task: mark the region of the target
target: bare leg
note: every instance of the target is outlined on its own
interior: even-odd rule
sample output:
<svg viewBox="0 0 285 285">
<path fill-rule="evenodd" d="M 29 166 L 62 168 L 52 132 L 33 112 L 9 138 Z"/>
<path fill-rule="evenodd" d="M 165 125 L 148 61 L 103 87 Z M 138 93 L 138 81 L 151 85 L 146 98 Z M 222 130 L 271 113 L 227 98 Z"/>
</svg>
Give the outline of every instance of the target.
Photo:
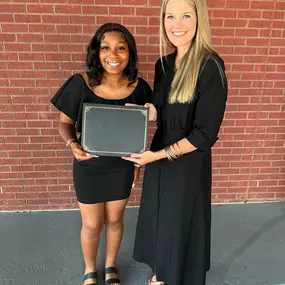
<svg viewBox="0 0 285 285">
<path fill-rule="evenodd" d="M 127 205 L 128 199 L 121 200 L 108 202 L 105 204 L 106 209 L 105 211 L 106 215 L 105 219 L 106 229 L 106 253 L 105 268 L 110 267 L 116 266 L 116 260 L 123 234 L 123 217 L 126 205 Z M 117 278 L 117 274 L 107 274 L 105 279 Z"/>
<path fill-rule="evenodd" d="M 91 272 L 96 272 L 96 259 L 100 237 L 100 234 L 104 225 L 105 217 L 105 204 L 103 203 L 89 204 L 85 204 L 79 203 L 80 210 L 82 218 L 81 243 L 85 264 L 85 274 Z M 96 282 L 96 279 L 90 279 L 85 282 L 85 284 L 92 283 Z"/>
</svg>

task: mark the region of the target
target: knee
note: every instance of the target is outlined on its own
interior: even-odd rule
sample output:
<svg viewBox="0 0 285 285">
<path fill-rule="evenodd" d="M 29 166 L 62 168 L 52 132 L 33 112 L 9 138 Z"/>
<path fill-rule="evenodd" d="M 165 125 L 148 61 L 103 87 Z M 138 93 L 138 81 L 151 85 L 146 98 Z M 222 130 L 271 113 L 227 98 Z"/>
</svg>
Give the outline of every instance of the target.
<svg viewBox="0 0 285 285">
<path fill-rule="evenodd" d="M 92 238 L 92 237 L 100 235 L 101 232 L 103 227 L 103 223 L 83 223 L 82 229 L 82 233 L 88 237 Z"/>
<path fill-rule="evenodd" d="M 123 219 L 120 217 L 116 218 L 110 218 L 106 219 L 106 228 L 111 229 L 109 230 L 115 231 L 121 229 L 123 226 Z"/>
</svg>

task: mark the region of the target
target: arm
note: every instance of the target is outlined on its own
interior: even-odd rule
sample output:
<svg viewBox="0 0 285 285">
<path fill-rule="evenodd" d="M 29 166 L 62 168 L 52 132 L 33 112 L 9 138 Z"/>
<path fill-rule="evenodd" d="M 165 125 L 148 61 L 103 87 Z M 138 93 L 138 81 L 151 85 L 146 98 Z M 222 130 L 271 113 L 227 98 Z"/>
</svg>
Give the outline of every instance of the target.
<svg viewBox="0 0 285 285">
<path fill-rule="evenodd" d="M 227 82 L 222 63 L 218 63 L 213 59 L 209 59 L 201 76 L 199 86 L 199 96 L 197 104 L 193 126 L 193 128 L 186 138 L 193 146 L 202 151 L 209 151 L 218 139 L 218 134 L 224 116 L 227 98 L 227 94 L 228 90 L 227 86 Z"/>
<path fill-rule="evenodd" d="M 167 153 L 165 149 L 163 149 L 155 152 L 149 151 L 147 151 L 141 154 L 133 154 L 129 157 L 123 157 L 123 159 L 131 161 L 141 166 L 155 161 L 163 159 L 168 158 Z M 175 143 L 177 144 L 182 155 L 188 153 L 195 151 L 197 148 L 193 145 L 185 138 Z M 173 145 L 171 147 L 173 150 Z"/>
<path fill-rule="evenodd" d="M 60 112 L 60 116 L 58 128 L 59 133 L 61 137 L 65 142 L 68 147 L 70 147 L 76 159 L 80 161 L 83 160 L 88 160 L 94 157 L 96 157 L 95 155 L 91 155 L 86 152 L 82 150 L 81 146 L 78 141 L 76 135 L 75 128 L 75 124 L 74 120 L 73 120 L 62 112 Z"/>
<path fill-rule="evenodd" d="M 217 137 L 224 114 L 227 97 L 227 85 L 223 83 L 219 69 L 215 62 L 210 59 L 205 68 L 205 77 L 200 80 L 201 82 L 199 86 L 200 93 L 196 108 L 194 123 L 194 127 L 185 138 L 177 142 L 180 152 L 184 154 L 192 152 L 198 149 L 202 151 L 208 151 L 213 146 L 217 139 Z M 166 150 L 161 150 L 156 152 L 151 152 L 149 151 L 142 154 L 133 154 L 129 160 L 143 165 L 161 159 L 167 158 Z"/>
</svg>

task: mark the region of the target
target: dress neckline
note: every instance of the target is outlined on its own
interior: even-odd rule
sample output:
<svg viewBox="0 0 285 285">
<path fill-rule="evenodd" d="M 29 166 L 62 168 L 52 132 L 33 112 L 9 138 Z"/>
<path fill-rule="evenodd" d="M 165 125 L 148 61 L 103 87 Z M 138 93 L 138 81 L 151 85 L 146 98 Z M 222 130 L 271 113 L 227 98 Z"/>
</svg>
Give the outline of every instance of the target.
<svg viewBox="0 0 285 285">
<path fill-rule="evenodd" d="M 83 77 L 79 72 L 78 75 L 80 75 L 81 78 L 85 85 L 92 94 L 101 99 L 109 101 L 121 101 L 126 99 L 132 96 L 138 87 L 139 84 L 141 80 L 138 76 L 137 80 L 138 80 L 137 84 L 134 89 L 130 94 L 123 98 L 105 98 L 98 95 L 93 91 L 90 88 L 87 84 Z"/>
</svg>

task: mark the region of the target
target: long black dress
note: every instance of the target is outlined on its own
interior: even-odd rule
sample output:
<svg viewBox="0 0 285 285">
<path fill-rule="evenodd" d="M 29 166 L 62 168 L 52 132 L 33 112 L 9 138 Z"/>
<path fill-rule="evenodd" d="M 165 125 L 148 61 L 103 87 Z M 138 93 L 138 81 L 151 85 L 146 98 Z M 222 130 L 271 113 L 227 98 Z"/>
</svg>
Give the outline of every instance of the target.
<svg viewBox="0 0 285 285">
<path fill-rule="evenodd" d="M 99 158 L 95 158 L 85 161 L 77 161 L 74 157 L 73 170 L 73 177 L 77 200 L 82 203 L 87 204 L 92 204 L 102 202 L 125 199 L 130 196 L 131 186 L 133 181 L 134 169 L 133 163 L 129 162 L 118 157 L 108 157 L 100 156 Z M 139 105 L 143 105 L 151 100 L 152 91 L 148 84 L 143 79 L 139 78 L 138 83 L 134 90 L 130 95 L 123 99 L 105 99 L 92 92 L 80 74 L 75 74 L 68 79 L 58 91 L 51 100 L 54 106 L 76 122 L 76 132 L 81 133 L 82 126 L 82 103 L 89 103 L 119 105 L 124 105 L 127 103 L 133 103 Z"/>
<path fill-rule="evenodd" d="M 218 55 L 214 54 L 206 61 L 199 76 L 196 91 L 196 98 L 193 103 L 185 104 L 178 103 L 169 104 L 167 100 L 174 74 L 176 52 L 164 58 L 164 66 L 166 74 L 162 71 L 161 60 L 157 61 L 155 69 L 155 80 L 153 94 L 153 102 L 158 112 L 158 127 L 153 139 L 151 150 L 157 151 L 186 137 L 190 143 L 197 147 L 197 150 L 187 154 L 172 162 L 165 159 L 157 161 L 146 166 L 134 248 L 134 259 L 149 265 L 156 274 L 159 281 L 164 281 L 166 285 L 205 285 L 205 275 L 210 266 L 210 237 L 211 215 L 211 148 L 217 140 L 217 136 L 224 114 L 227 97 L 227 82 L 224 76 L 224 65 L 222 60 Z"/>
</svg>

